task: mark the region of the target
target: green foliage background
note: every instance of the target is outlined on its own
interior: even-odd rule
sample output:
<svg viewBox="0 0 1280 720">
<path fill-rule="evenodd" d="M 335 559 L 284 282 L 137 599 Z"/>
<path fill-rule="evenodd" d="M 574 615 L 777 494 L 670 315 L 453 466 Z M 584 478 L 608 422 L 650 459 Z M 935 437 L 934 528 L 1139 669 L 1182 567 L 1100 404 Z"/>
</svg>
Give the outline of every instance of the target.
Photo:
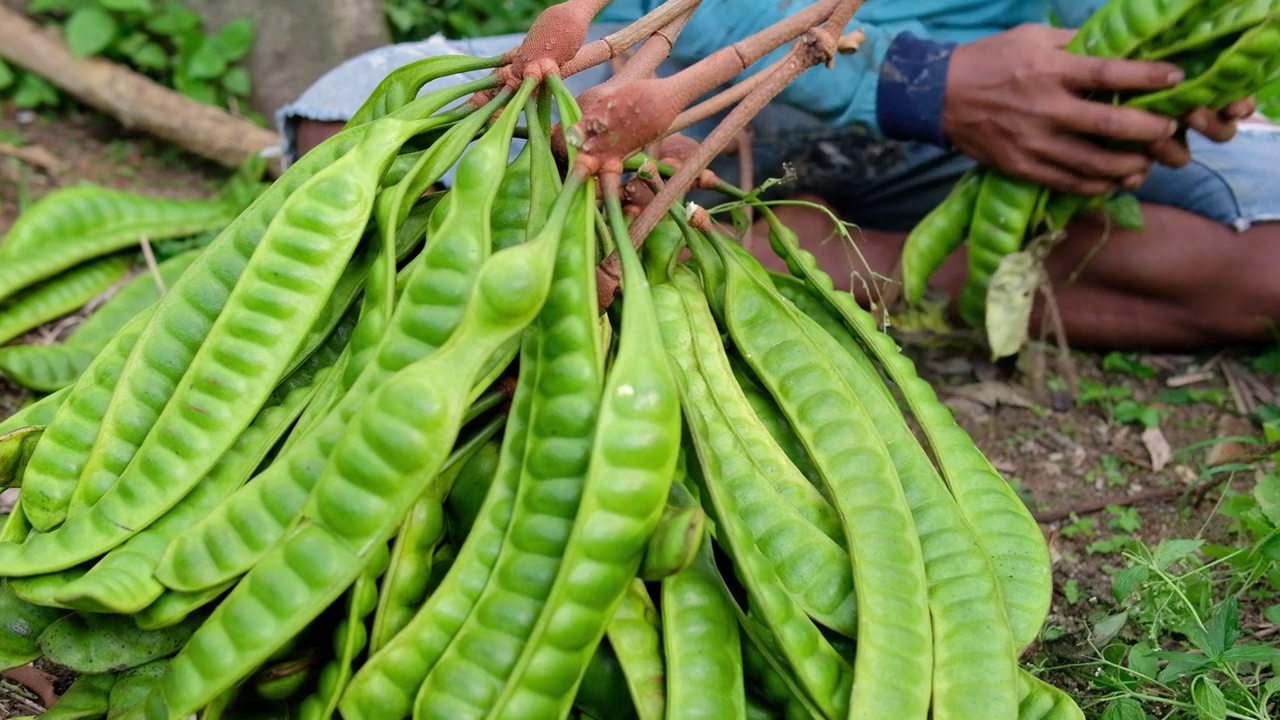
<svg viewBox="0 0 1280 720">
<path fill-rule="evenodd" d="M 206 32 L 201 17 L 176 0 L 32 0 L 26 10 L 35 20 L 60 31 L 73 55 L 80 57 L 98 56 L 126 65 L 198 101 L 229 108 L 237 108 L 253 89 L 248 71 L 238 64 L 248 53 L 256 36 L 254 22 L 242 19 L 228 23 L 216 33 Z M 66 101 L 52 85 L 35 75 L 0 63 L 0 97 L 6 97 L 19 107 L 29 109 L 58 109 Z"/>
<path fill-rule="evenodd" d="M 522 32 L 526 30 L 537 14 L 557 0 L 385 0 L 384 5 L 389 29 L 394 41 L 398 42 L 424 39 L 437 32 L 451 38 L 480 36 Z"/>
</svg>

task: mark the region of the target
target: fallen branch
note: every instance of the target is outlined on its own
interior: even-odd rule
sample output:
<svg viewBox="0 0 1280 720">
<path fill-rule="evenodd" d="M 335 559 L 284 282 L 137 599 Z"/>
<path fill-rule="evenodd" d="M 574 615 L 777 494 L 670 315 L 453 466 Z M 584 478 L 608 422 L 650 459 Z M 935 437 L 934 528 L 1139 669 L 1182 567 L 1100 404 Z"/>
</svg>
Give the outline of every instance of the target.
<svg viewBox="0 0 1280 720">
<path fill-rule="evenodd" d="M 20 147 L 5 143 L 0 143 L 0 155 L 11 157 L 55 176 L 62 171 L 62 163 L 47 150 L 39 146 L 29 147 Z"/>
<path fill-rule="evenodd" d="M 125 67 L 97 58 L 75 58 L 57 32 L 44 29 L 20 13 L 0 5 L 0 58 L 40 76 L 84 104 L 112 117 L 127 128 L 141 130 L 215 163 L 234 168 L 256 155 L 281 144 L 278 134 L 219 108 L 193 100 Z M 268 171 L 275 176 L 280 170 L 279 161 L 271 161 Z"/>
</svg>

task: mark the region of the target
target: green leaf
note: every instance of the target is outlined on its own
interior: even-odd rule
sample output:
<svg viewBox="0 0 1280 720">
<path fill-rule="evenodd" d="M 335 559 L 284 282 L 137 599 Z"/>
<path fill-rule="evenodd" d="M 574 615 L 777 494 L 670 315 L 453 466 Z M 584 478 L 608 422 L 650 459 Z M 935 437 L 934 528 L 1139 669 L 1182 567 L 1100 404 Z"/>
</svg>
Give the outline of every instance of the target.
<svg viewBox="0 0 1280 720">
<path fill-rule="evenodd" d="M 1239 621 L 1238 602 L 1235 597 L 1229 597 L 1222 604 L 1218 610 L 1205 626 L 1200 649 L 1213 658 L 1218 658 L 1238 641 L 1241 635 Z"/>
<path fill-rule="evenodd" d="M 1133 671 L 1147 678 L 1154 680 L 1160 671 L 1158 661 L 1154 655 L 1154 649 L 1148 641 L 1143 641 L 1133 646 L 1129 653 L 1128 660 L 1128 667 Z"/>
<path fill-rule="evenodd" d="M 96 55 L 110 46 L 118 31 L 118 26 L 114 17 L 99 7 L 87 7 L 73 12 L 63 29 L 69 49 L 73 55 L 81 58 Z"/>
<path fill-rule="evenodd" d="M 212 39 L 219 54 L 228 62 L 235 62 L 246 56 L 252 47 L 256 32 L 256 27 L 254 21 L 247 19 L 241 19 L 228 22 Z"/>
<path fill-rule="evenodd" d="M 1151 379 L 1156 377 L 1158 373 L 1155 369 L 1143 363 L 1139 360 L 1127 354 L 1116 351 L 1112 351 L 1103 358 L 1102 367 L 1104 371 L 1124 373 L 1140 379 Z"/>
<path fill-rule="evenodd" d="M 139 12 L 146 13 L 152 11 L 152 7 L 151 0 L 98 0 L 99 4 L 106 9 L 122 12 Z"/>
<path fill-rule="evenodd" d="M 1160 682 L 1165 683 L 1196 673 L 1213 666 L 1213 661 L 1203 655 L 1188 653 L 1168 651 L 1161 651 L 1152 653 L 1157 658 L 1167 660 L 1167 664 L 1156 679 Z"/>
<path fill-rule="evenodd" d="M 1131 594 L 1149 576 L 1149 569 L 1145 566 L 1133 566 L 1116 573 L 1112 582 L 1112 593 L 1117 602 L 1121 602 Z"/>
<path fill-rule="evenodd" d="M 1137 198 L 1129 193 L 1115 195 L 1109 198 L 1104 205 L 1104 209 L 1117 225 L 1130 230 L 1143 230 L 1145 225 L 1141 205 Z"/>
<path fill-rule="evenodd" d="M 1116 404 L 1114 411 L 1115 421 L 1122 424 L 1140 424 L 1148 429 L 1159 428 L 1163 416 L 1160 410 L 1153 406 L 1131 400 L 1122 400 Z"/>
<path fill-rule="evenodd" d="M 180 72 L 174 75 L 174 86 L 178 91 L 194 100 L 208 104 L 217 104 L 217 90 L 214 84 L 206 80 L 191 78 Z"/>
<path fill-rule="evenodd" d="M 17 76 L 10 66 L 2 60 L 0 60 L 0 91 L 6 90 L 17 81 Z"/>
<path fill-rule="evenodd" d="M 1264 617 L 1273 624 L 1280 624 L 1280 605 L 1273 605 L 1266 608 L 1263 612 Z"/>
<path fill-rule="evenodd" d="M 1280 474 L 1272 473 L 1266 473 L 1257 483 L 1253 494 L 1266 518 L 1274 525 L 1280 526 Z"/>
<path fill-rule="evenodd" d="M 192 79 L 203 80 L 211 80 L 219 78 L 227 69 L 226 61 L 206 38 L 193 51 L 185 60 L 183 64 L 184 73 Z"/>
<path fill-rule="evenodd" d="M 1109 702 L 1101 716 L 1101 720 L 1148 720 L 1148 716 L 1140 705 L 1135 699 L 1128 697 L 1121 697 Z"/>
<path fill-rule="evenodd" d="M 153 16 L 148 19 L 145 24 L 146 29 L 155 34 L 170 37 L 175 37 L 191 31 L 198 30 L 202 24 L 201 17 L 178 2 L 169 1 L 162 4 Z"/>
<path fill-rule="evenodd" d="M 1104 618 L 1094 625 L 1091 641 L 1095 646 L 1105 646 L 1121 632 L 1128 620 L 1128 611 L 1121 612 Z"/>
<path fill-rule="evenodd" d="M 89 5 L 88 0 L 31 0 L 26 9 L 28 13 L 33 14 L 59 12 L 70 12 Z"/>
<path fill-rule="evenodd" d="M 1222 691 L 1205 675 L 1200 675 L 1195 678 L 1192 685 L 1192 696 L 1200 720 L 1226 720 L 1226 703 Z"/>
<path fill-rule="evenodd" d="M 229 94 L 241 97 L 247 97 L 252 91 L 252 84 L 248 70 L 242 67 L 232 67 L 223 76 L 221 81 L 223 89 Z"/>
<path fill-rule="evenodd" d="M 1169 539 L 1161 542 L 1153 552 L 1153 563 L 1159 570 L 1165 570 L 1176 562 L 1192 554 L 1205 544 L 1203 540 L 1191 539 Z"/>
<path fill-rule="evenodd" d="M 33 73 L 25 73 L 20 76 L 18 86 L 12 98 L 15 105 L 24 109 L 35 109 L 46 106 L 51 107 L 57 106 L 60 100 L 60 96 L 56 89 L 49 83 Z"/>
<path fill-rule="evenodd" d="M 1253 644 L 1241 644 L 1228 649 L 1221 656 L 1222 662 L 1235 663 L 1268 663 L 1280 658 L 1280 648 L 1265 645 Z"/>
<path fill-rule="evenodd" d="M 150 42 L 140 47 L 129 56 L 136 68 L 143 70 L 162 70 L 169 67 L 170 61 L 168 53 L 158 43 Z"/>
</svg>

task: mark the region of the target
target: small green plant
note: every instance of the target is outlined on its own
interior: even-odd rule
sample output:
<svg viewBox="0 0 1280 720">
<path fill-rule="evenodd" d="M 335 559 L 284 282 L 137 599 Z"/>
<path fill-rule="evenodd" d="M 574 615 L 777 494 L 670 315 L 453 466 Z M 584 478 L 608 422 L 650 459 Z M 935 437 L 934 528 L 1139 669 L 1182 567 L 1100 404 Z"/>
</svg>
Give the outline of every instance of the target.
<svg viewBox="0 0 1280 720">
<path fill-rule="evenodd" d="M 227 108 L 262 121 L 242 105 L 253 89 L 248 71 L 238 63 L 248 54 L 255 37 L 255 24 L 246 18 L 229 22 L 216 33 L 205 32 L 201 16 L 174 0 L 32 0 L 27 10 L 36 19 L 61 31 L 71 53 L 78 57 L 97 56 L 126 65 L 198 101 Z M 0 97 L 6 97 L 18 107 L 30 109 L 58 109 L 67 102 L 59 92 L 40 77 L 0 62 Z"/>
<path fill-rule="evenodd" d="M 1156 377 L 1157 373 L 1155 369 L 1143 363 L 1135 356 L 1114 351 L 1104 356 L 1102 363 L 1102 369 L 1107 372 L 1126 374 L 1138 379 L 1151 379 Z"/>
<path fill-rule="evenodd" d="M 1227 520 L 1226 533 L 1237 540 L 1231 544 L 1216 544 L 1202 537 L 1165 540 L 1153 546 L 1125 534 L 1091 544 L 1114 543 L 1125 563 L 1111 578 L 1111 607 L 1101 602 L 1087 638 L 1094 651 L 1091 660 L 1059 669 L 1074 670 L 1088 683 L 1090 700 L 1083 704 L 1089 717 L 1100 720 L 1227 720 L 1272 720 L 1280 683 L 1274 672 L 1280 665 L 1280 649 L 1257 634 L 1261 624 L 1280 622 L 1280 604 L 1275 603 L 1280 582 L 1280 474 L 1267 474 L 1249 493 L 1229 492 L 1214 514 L 1220 520 Z M 1107 527 L 1130 534 L 1140 528 L 1140 519 L 1132 509 L 1109 507 Z M 1073 605 L 1081 599 L 1078 588 L 1063 586 L 1063 597 Z M 1087 536 L 1093 535 L 1098 523 L 1092 523 Z"/>
</svg>

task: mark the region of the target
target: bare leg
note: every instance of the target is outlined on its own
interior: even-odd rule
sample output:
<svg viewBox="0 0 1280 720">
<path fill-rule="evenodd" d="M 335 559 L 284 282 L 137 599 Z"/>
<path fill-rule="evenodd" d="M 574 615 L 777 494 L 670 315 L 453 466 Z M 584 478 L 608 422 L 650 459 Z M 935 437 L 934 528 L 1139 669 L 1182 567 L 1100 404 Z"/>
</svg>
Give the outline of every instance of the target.
<svg viewBox="0 0 1280 720">
<path fill-rule="evenodd" d="M 1070 344 L 1079 347 L 1178 349 L 1222 343 L 1270 340 L 1280 316 L 1280 223 L 1259 225 L 1243 233 L 1204 218 L 1169 206 L 1145 205 L 1146 230 L 1140 233 L 1112 227 L 1104 241 L 1105 224 L 1097 215 L 1080 219 L 1071 226 L 1068 238 L 1049 257 L 1047 268 Z M 853 286 L 860 302 L 866 303 L 869 295 L 862 286 L 868 278 L 883 278 L 893 270 L 906 235 L 853 229 L 857 252 L 852 253 L 833 237 L 834 226 L 828 217 L 810 208 L 779 207 L 778 217 L 796 232 L 838 284 L 849 290 L 851 272 L 860 278 Z M 967 272 L 963 248 L 951 256 L 931 281 L 954 298 L 959 294 Z M 757 254 L 773 269 L 783 266 L 763 241 L 756 244 Z M 1038 300 L 1032 323 L 1039 329 L 1042 303 Z"/>
</svg>

